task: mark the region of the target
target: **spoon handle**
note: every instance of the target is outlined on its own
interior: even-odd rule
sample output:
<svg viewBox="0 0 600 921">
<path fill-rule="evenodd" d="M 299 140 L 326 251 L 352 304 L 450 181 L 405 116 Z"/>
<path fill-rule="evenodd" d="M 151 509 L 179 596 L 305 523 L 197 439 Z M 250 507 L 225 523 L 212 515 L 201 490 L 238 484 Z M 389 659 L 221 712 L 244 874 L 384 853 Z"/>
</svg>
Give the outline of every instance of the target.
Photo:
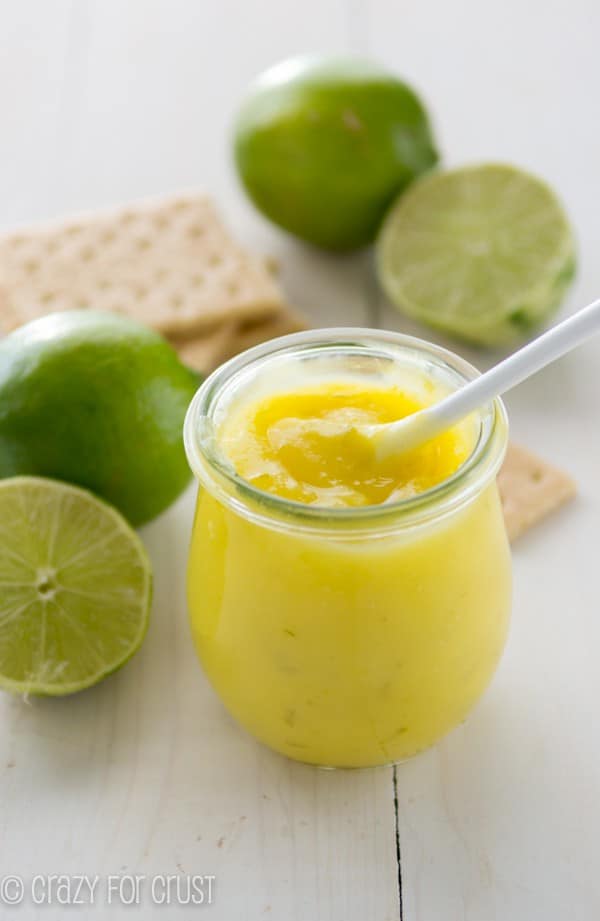
<svg viewBox="0 0 600 921">
<path fill-rule="evenodd" d="M 429 416 L 430 424 L 439 431 L 449 427 L 494 398 L 508 391 L 552 362 L 573 349 L 600 330 L 600 299 L 598 299 L 538 337 L 485 373 L 426 411 Z"/>
</svg>

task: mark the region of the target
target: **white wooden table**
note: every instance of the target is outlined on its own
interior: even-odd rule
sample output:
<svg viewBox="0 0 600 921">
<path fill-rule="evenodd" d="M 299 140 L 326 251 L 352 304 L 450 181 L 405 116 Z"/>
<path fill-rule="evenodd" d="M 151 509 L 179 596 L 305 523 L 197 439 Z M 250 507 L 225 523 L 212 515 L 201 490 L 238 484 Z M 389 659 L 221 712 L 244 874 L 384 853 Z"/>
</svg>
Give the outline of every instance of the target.
<svg viewBox="0 0 600 921">
<path fill-rule="evenodd" d="M 92 906 L 33 905 L 28 889 L 19 910 L 0 905 L 0 919 L 195 917 L 195 908 L 153 904 L 148 881 L 157 876 L 215 875 L 213 902 L 201 908 L 212 921 L 534 921 L 594 921 L 600 917 L 600 603 L 600 414 L 598 410 L 600 343 L 596 341 L 521 388 L 509 401 L 514 437 L 573 471 L 582 497 L 515 548 L 515 604 L 511 640 L 494 684 L 472 718 L 434 750 L 395 770 L 328 773 L 289 763 L 259 746 L 234 726 L 209 688 L 192 653 L 185 612 L 184 569 L 193 491 L 143 533 L 156 567 L 156 601 L 148 641 L 130 665 L 95 689 L 68 700 L 0 700 L 0 877 L 54 874 L 97 874 L 103 879 Z M 582 267 L 567 310 L 600 293 L 600 126 L 598 44 L 600 8 L 594 0 L 422 1 L 402 4 L 390 0 L 0 0 L 0 225 L 201 185 L 215 194 L 234 229 L 251 247 L 280 257 L 289 298 L 322 325 L 381 325 L 416 331 L 384 304 L 373 285 L 368 255 L 332 259 L 309 250 L 272 228 L 252 211 L 237 187 L 230 167 L 227 132 L 236 103 L 250 78 L 269 63 L 304 50 L 357 52 L 376 56 L 418 86 L 430 104 L 447 164 L 507 158 L 544 174 L 562 193 L 579 234 Z M 107 875 L 144 875 L 140 906 L 106 905 Z M 484 366 L 495 357 L 467 355 Z"/>
</svg>

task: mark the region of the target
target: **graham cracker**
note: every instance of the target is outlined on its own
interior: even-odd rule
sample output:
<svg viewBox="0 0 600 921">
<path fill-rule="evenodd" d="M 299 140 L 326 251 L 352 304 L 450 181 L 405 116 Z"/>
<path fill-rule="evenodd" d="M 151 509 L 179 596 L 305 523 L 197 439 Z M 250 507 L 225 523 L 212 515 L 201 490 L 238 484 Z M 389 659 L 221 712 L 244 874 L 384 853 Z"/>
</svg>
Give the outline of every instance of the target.
<svg viewBox="0 0 600 921">
<path fill-rule="evenodd" d="M 253 346 L 271 339 L 308 328 L 307 322 L 300 314 L 288 307 L 281 307 L 277 313 L 263 321 L 242 323 L 229 322 L 214 328 L 204 335 L 185 340 L 171 339 L 183 362 L 198 371 L 208 374 L 220 364 L 237 354 Z"/>
<path fill-rule="evenodd" d="M 498 482 L 507 532 L 510 540 L 514 541 L 523 533 L 573 497 L 576 492 L 575 483 L 567 474 L 520 447 L 510 443 L 505 460 L 498 477 Z"/>
<path fill-rule="evenodd" d="M 171 343 L 177 351 L 182 362 L 192 369 L 207 375 L 231 356 L 231 344 L 236 336 L 237 326 L 236 321 L 229 321 L 207 331 L 204 335 L 185 340 L 170 339 Z"/>
<path fill-rule="evenodd" d="M 210 199 L 200 194 L 187 194 L 161 201 L 140 203 L 18 230 L 0 237 L 0 328 L 5 332 L 47 313 L 80 308 L 93 308 L 126 314 L 168 335 L 191 336 L 229 320 L 259 321 L 275 314 L 285 302 L 280 287 L 263 260 L 249 255 L 232 239 L 219 218 Z"/>
</svg>

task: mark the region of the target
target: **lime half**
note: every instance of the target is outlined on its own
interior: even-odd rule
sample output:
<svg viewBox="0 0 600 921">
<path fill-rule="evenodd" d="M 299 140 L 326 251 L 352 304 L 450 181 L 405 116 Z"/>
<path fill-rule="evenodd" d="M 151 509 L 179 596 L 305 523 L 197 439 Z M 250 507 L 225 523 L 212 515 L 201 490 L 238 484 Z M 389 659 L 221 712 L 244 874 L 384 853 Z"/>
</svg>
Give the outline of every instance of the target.
<svg viewBox="0 0 600 921">
<path fill-rule="evenodd" d="M 119 513 L 84 490 L 46 479 L 23 477 L 0 481 L 0 686 L 13 693 L 63 695 L 89 687 L 123 665 L 139 649 L 147 628 L 152 590 L 151 566 L 141 541 Z"/>
<path fill-rule="evenodd" d="M 575 246 L 568 220 L 554 192 L 541 180 L 512 166 L 491 164 L 428 175 L 414 183 L 387 215 L 377 241 L 377 268 L 380 281 L 391 301 L 408 315 L 476 344 L 495 345 L 508 342 L 546 320 L 558 307 L 575 272 Z"/>
</svg>

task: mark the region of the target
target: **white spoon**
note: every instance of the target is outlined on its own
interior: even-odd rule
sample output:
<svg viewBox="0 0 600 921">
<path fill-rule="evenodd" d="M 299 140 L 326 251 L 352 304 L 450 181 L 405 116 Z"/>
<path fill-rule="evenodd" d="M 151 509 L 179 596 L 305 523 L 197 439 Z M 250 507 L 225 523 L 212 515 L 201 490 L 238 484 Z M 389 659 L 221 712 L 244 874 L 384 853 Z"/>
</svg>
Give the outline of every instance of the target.
<svg viewBox="0 0 600 921">
<path fill-rule="evenodd" d="M 403 453 L 416 447 L 451 427 L 496 397 L 506 392 L 579 345 L 600 330 L 600 298 L 552 328 L 480 376 L 435 404 L 396 422 L 360 427 L 361 433 L 373 439 L 379 457 Z"/>
</svg>

